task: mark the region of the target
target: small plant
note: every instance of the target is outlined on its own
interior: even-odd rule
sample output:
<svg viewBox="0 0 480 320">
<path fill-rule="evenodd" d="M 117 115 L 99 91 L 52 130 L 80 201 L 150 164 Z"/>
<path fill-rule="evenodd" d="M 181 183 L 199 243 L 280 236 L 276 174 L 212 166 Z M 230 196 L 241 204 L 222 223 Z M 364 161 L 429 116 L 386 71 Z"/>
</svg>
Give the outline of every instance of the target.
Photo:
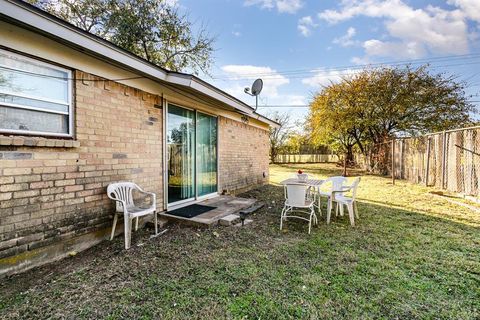
<svg viewBox="0 0 480 320">
<path fill-rule="evenodd" d="M 303 174 L 303 170 L 300 169 L 296 172 L 299 174 Z"/>
</svg>

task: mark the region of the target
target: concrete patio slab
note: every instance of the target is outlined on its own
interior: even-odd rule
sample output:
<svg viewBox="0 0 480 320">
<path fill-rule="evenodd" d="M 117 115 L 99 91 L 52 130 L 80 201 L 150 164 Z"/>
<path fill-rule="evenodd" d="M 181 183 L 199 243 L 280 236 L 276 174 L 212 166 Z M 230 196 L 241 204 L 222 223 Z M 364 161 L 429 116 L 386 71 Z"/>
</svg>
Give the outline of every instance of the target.
<svg viewBox="0 0 480 320">
<path fill-rule="evenodd" d="M 213 225 L 218 223 L 221 218 L 234 214 L 255 204 L 258 200 L 251 198 L 240 198 L 228 195 L 221 195 L 216 197 L 199 202 L 196 204 L 216 207 L 213 210 L 206 212 L 195 217 L 189 218 L 182 217 L 171 215 L 168 212 L 160 213 L 160 215 L 169 219 L 189 223 L 207 225 Z"/>
</svg>

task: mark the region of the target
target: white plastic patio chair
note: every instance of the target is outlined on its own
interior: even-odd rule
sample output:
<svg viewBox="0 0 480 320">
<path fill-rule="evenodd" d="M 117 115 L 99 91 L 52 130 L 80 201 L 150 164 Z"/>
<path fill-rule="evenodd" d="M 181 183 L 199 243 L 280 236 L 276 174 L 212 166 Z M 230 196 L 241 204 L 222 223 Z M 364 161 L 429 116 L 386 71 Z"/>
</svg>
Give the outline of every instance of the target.
<svg viewBox="0 0 480 320">
<path fill-rule="evenodd" d="M 317 197 L 318 195 L 318 201 L 314 201 L 314 207 L 317 208 L 319 213 L 320 217 L 322 216 L 321 206 L 320 199 L 320 188 L 318 187 L 313 187 L 312 185 L 312 189 L 316 194 Z M 299 178 L 298 177 L 297 174 L 294 174 L 290 176 L 290 179 L 294 179 L 298 181 L 297 183 L 304 183 L 297 179 Z M 314 175 L 306 174 L 307 178 L 307 181 L 315 179 Z"/>
<path fill-rule="evenodd" d="M 131 245 L 132 219 L 136 218 L 135 231 L 138 230 L 138 223 L 139 217 L 151 214 L 155 215 L 154 216 L 155 236 L 158 232 L 156 206 L 156 197 L 155 193 L 147 192 L 143 191 L 139 186 L 131 182 L 119 182 L 108 185 L 107 192 L 108 197 L 116 202 L 116 210 L 114 217 L 110 240 L 114 237 L 118 216 L 123 214 L 124 218 L 125 249 L 129 249 Z M 137 191 L 140 193 L 148 195 L 151 197 L 151 204 L 148 208 L 143 208 L 135 205 L 133 198 L 133 191 Z"/>
<path fill-rule="evenodd" d="M 289 218 L 301 219 L 309 222 L 309 226 L 308 233 L 311 234 L 311 229 L 312 223 L 318 224 L 318 219 L 315 213 L 314 207 L 315 199 L 315 192 L 313 192 L 312 188 L 305 184 L 299 183 L 293 183 L 284 185 L 285 199 L 285 204 L 283 209 L 281 213 L 280 230 L 282 230 L 284 219 L 285 221 Z M 307 217 L 291 214 L 294 213 L 301 214 L 306 214 Z"/>
<path fill-rule="evenodd" d="M 344 206 L 346 206 L 348 211 L 350 220 L 351 226 L 355 226 L 355 218 L 359 219 L 358 213 L 358 209 L 355 201 L 358 187 L 361 179 L 360 177 L 357 177 L 350 186 L 343 186 L 343 189 L 340 191 L 335 191 L 333 192 L 335 200 L 337 204 L 336 213 L 339 207 L 342 217 L 343 213 Z M 349 192 L 353 195 L 349 197 L 344 194 Z M 329 223 L 330 215 L 327 215 L 327 223 Z"/>
<path fill-rule="evenodd" d="M 322 202 L 320 200 L 322 196 L 327 198 L 327 223 L 329 223 L 329 221 L 328 217 L 330 217 L 333 206 L 333 202 L 335 201 L 334 192 L 337 191 L 341 191 L 344 185 L 347 181 L 347 178 L 346 178 L 342 176 L 336 176 L 326 179 L 322 185 L 329 185 L 329 189 L 327 191 L 321 190 L 321 185 L 318 191 L 319 195 L 319 207 L 321 206 L 320 202 Z"/>
</svg>

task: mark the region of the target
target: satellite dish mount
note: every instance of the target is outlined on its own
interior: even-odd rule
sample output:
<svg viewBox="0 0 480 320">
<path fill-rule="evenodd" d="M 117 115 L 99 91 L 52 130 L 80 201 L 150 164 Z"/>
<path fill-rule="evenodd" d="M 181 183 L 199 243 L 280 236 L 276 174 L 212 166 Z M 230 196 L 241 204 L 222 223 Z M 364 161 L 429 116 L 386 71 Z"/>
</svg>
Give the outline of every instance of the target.
<svg viewBox="0 0 480 320">
<path fill-rule="evenodd" d="M 258 106 L 258 97 L 261 92 L 263 88 L 263 83 L 262 79 L 256 79 L 252 85 L 252 87 L 250 88 L 245 88 L 244 91 L 247 94 L 256 98 L 256 104 L 255 111 L 257 110 Z"/>
</svg>

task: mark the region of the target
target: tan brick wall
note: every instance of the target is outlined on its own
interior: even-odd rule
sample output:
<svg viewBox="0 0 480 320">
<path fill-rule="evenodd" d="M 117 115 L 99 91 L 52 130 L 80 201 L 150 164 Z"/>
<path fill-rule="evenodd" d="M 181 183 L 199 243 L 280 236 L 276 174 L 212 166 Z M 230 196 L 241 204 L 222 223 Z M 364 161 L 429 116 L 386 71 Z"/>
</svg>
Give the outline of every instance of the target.
<svg viewBox="0 0 480 320">
<path fill-rule="evenodd" d="M 110 182 L 123 180 L 134 181 L 148 191 L 157 192 L 158 208 L 163 208 L 162 163 L 162 110 L 154 107 L 160 98 L 117 83 L 100 81 L 75 81 L 75 123 L 76 139 L 81 145 L 76 148 L 59 148 L 16 146 L 0 146 L 0 258 L 17 254 L 105 227 L 110 226 L 113 206 L 106 194 L 106 187 Z M 76 71 L 76 78 L 101 79 Z"/>
<path fill-rule="evenodd" d="M 219 117 L 219 190 L 231 192 L 247 188 L 268 182 L 269 164 L 269 149 L 268 131 L 247 124 L 222 117 Z"/>
<path fill-rule="evenodd" d="M 146 190 L 157 193 L 158 208 L 163 209 L 162 157 L 163 145 L 162 110 L 154 106 L 161 102 L 160 97 L 118 83 L 102 81 L 97 77 L 76 70 L 75 77 L 97 81 L 75 81 L 75 141 L 29 137 L 8 138 L 0 135 L 0 259 L 23 253 L 28 256 L 29 251 L 52 245 L 96 231 L 110 227 L 112 222 L 113 202 L 106 196 L 106 187 L 109 183 L 123 180 L 134 181 Z M 242 122 L 219 116 L 219 170 L 220 190 L 233 191 L 268 182 L 268 131 Z"/>
</svg>

